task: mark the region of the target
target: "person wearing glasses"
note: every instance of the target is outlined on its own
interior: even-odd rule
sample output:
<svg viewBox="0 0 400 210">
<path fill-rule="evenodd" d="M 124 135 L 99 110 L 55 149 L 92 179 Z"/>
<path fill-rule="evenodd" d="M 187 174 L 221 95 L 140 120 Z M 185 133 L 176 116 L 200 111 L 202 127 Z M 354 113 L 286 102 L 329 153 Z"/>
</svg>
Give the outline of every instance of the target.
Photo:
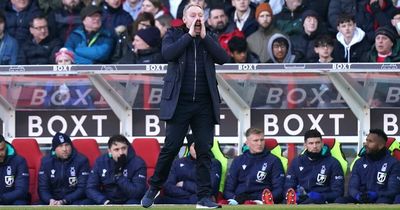
<svg viewBox="0 0 400 210">
<path fill-rule="evenodd" d="M 32 19 L 29 24 L 30 25 L 29 30 L 31 34 L 31 38 L 27 39 L 21 47 L 20 47 L 17 59 L 17 64 L 25 65 L 48 64 L 55 64 L 55 54 L 62 46 L 62 42 L 57 38 L 52 38 L 49 34 L 48 22 L 45 16 L 37 16 Z"/>
</svg>

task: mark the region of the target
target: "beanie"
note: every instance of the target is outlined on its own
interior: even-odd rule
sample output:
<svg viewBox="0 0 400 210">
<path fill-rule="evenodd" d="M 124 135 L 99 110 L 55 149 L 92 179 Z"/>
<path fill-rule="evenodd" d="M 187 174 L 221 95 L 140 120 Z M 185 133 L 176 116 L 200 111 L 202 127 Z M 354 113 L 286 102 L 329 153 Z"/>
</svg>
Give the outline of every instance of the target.
<svg viewBox="0 0 400 210">
<path fill-rule="evenodd" d="M 86 18 L 84 17 L 90 16 L 96 13 L 97 13 L 101 14 L 102 12 L 101 8 L 93 5 L 90 5 L 85 7 L 81 10 L 80 15 L 82 20 Z"/>
<path fill-rule="evenodd" d="M 388 26 L 382 26 L 378 28 L 375 32 L 375 38 L 378 35 L 384 35 L 388 37 L 392 42 L 393 43 L 397 42 L 396 41 L 396 35 L 394 31 Z"/>
<path fill-rule="evenodd" d="M 147 27 L 149 28 L 139 30 L 136 35 L 137 35 L 145 42 L 151 47 L 155 47 L 159 45 L 161 40 L 161 37 L 159 29 L 157 27 L 151 26 L 152 27 Z"/>
<path fill-rule="evenodd" d="M 60 59 L 65 56 L 69 58 L 72 62 L 73 64 L 74 62 L 74 53 L 66 48 L 61 48 L 55 55 L 55 60 L 56 62 Z"/>
<path fill-rule="evenodd" d="M 269 12 L 272 17 L 273 13 L 273 12 L 269 4 L 267 3 L 262 3 L 258 5 L 256 9 L 255 16 L 256 20 L 258 18 L 261 12 L 265 11 Z"/>
<path fill-rule="evenodd" d="M 318 20 L 319 20 L 319 16 L 317 12 L 313 10 L 307 10 L 303 12 L 301 16 L 302 18 L 302 23 L 304 23 L 305 19 L 308 17 L 314 17 Z"/>
<path fill-rule="evenodd" d="M 66 143 L 72 144 L 70 137 L 68 135 L 58 132 L 57 132 L 53 138 L 52 141 L 52 151 L 56 151 L 54 150 L 60 145 Z"/>
</svg>

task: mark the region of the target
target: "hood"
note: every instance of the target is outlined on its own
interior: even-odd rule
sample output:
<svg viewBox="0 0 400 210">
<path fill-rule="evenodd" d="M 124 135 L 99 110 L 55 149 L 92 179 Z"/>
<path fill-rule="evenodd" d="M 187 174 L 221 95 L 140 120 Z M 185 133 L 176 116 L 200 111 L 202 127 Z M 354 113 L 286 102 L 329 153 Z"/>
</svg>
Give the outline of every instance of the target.
<svg viewBox="0 0 400 210">
<path fill-rule="evenodd" d="M 352 46 L 362 41 L 365 36 L 365 32 L 361 29 L 357 27 L 356 28 L 353 38 L 349 44 L 346 44 L 344 38 L 343 34 L 339 32 L 337 33 L 336 38 L 344 47 L 344 58 L 349 58 L 346 60 L 350 61 L 350 57 L 348 55 L 350 54 L 350 50 Z"/>
<path fill-rule="evenodd" d="M 2 164 L 1 162 L 0 165 L 5 164 L 7 163 L 9 159 L 17 154 L 15 148 L 10 143 L 6 141 L 6 146 L 7 152 L 5 160 Z"/>
<path fill-rule="evenodd" d="M 286 63 L 293 63 L 295 56 L 293 55 L 291 50 L 292 46 L 290 41 L 287 37 L 282 34 L 278 33 L 272 35 L 267 44 L 267 51 L 270 56 L 271 60 L 275 63 L 277 63 L 277 62 L 274 56 L 273 57 L 272 44 L 276 39 L 280 38 L 284 38 L 288 42 L 288 46 L 287 53 L 285 57 L 283 62 Z"/>
<path fill-rule="evenodd" d="M 264 149 L 263 152 L 255 154 L 250 153 L 250 150 L 248 149 L 244 151 L 243 154 L 244 155 L 249 158 L 262 158 L 270 154 L 270 151 L 268 149 Z"/>
</svg>

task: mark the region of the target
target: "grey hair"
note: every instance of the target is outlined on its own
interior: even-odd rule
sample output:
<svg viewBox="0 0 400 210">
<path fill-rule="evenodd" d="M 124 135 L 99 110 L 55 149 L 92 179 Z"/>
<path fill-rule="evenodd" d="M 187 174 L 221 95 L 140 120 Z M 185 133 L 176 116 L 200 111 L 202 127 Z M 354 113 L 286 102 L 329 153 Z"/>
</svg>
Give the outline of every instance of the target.
<svg viewBox="0 0 400 210">
<path fill-rule="evenodd" d="M 196 4 L 188 3 L 190 4 L 188 4 L 184 7 L 183 14 L 185 16 L 188 9 L 194 6 L 196 6 L 203 10 L 203 9 L 200 5 Z"/>
</svg>

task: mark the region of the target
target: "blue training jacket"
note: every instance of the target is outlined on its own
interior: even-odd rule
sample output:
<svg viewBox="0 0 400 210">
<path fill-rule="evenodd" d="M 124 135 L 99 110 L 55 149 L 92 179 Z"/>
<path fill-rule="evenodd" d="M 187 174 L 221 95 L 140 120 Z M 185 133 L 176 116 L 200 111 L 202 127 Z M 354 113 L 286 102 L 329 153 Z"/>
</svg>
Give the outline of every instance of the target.
<svg viewBox="0 0 400 210">
<path fill-rule="evenodd" d="M 146 170 L 147 170 L 145 162 L 140 157 L 136 156 L 134 151 L 131 146 L 128 146 L 128 156 L 127 154 L 128 161 L 123 170 L 123 174 L 117 180 L 114 173 L 115 161 L 109 155 L 108 153 L 101 156 L 97 159 L 88 179 L 86 195 L 98 204 L 103 204 L 107 199 L 113 204 L 117 203 L 122 204 L 129 200 L 136 200 L 138 204 L 146 191 Z"/>
<path fill-rule="evenodd" d="M 400 193 L 400 162 L 396 159 L 390 155 L 389 151 L 386 151 L 386 155 L 379 160 L 373 160 L 369 158 L 364 154 L 355 163 L 351 175 L 349 182 L 349 195 L 355 199 L 358 193 L 363 192 L 369 191 L 378 192 L 378 197 L 385 197 L 389 199 L 394 199 L 395 195 Z"/>
<path fill-rule="evenodd" d="M 252 154 L 248 151 L 243 154 L 235 158 L 232 163 L 229 170 L 226 181 L 224 193 L 225 199 L 235 199 L 236 196 L 245 194 L 252 200 L 262 200 L 261 196 L 264 189 L 267 188 L 272 192 L 275 202 L 281 200 L 283 191 L 284 179 L 284 172 L 281 161 L 267 150 L 259 154 Z"/>
<path fill-rule="evenodd" d="M 29 201 L 28 190 L 29 192 L 29 176 L 27 164 L 25 159 L 17 154 L 13 146 L 6 141 L 7 152 L 5 160 L 3 163 L 0 163 L 0 179 L 1 177 L 0 186 L 0 205 L 7 205 L 12 204 L 17 201 L 26 201 L 27 205 Z"/>
<path fill-rule="evenodd" d="M 344 190 L 344 178 L 343 171 L 340 164 L 336 159 L 332 157 L 330 152 L 327 147 L 326 153 L 319 158 L 312 160 L 305 154 L 303 154 L 293 160 L 290 166 L 286 177 L 285 188 L 285 192 L 290 188 L 296 189 L 298 185 L 302 186 L 307 193 L 312 192 L 316 192 L 322 194 L 322 201 L 315 201 L 320 203 L 329 202 L 333 202 L 338 197 L 343 196 Z"/>
<path fill-rule="evenodd" d="M 50 154 L 42 158 L 39 174 L 38 192 L 41 202 L 49 205 L 50 199 L 61 200 L 65 199 L 69 205 L 76 201 L 81 200 L 86 198 L 85 191 L 88 177 L 90 170 L 88 159 L 83 155 L 77 152 L 71 143 L 72 150 L 71 157 L 66 160 L 58 159 L 53 150 L 51 155 Z"/>
</svg>

